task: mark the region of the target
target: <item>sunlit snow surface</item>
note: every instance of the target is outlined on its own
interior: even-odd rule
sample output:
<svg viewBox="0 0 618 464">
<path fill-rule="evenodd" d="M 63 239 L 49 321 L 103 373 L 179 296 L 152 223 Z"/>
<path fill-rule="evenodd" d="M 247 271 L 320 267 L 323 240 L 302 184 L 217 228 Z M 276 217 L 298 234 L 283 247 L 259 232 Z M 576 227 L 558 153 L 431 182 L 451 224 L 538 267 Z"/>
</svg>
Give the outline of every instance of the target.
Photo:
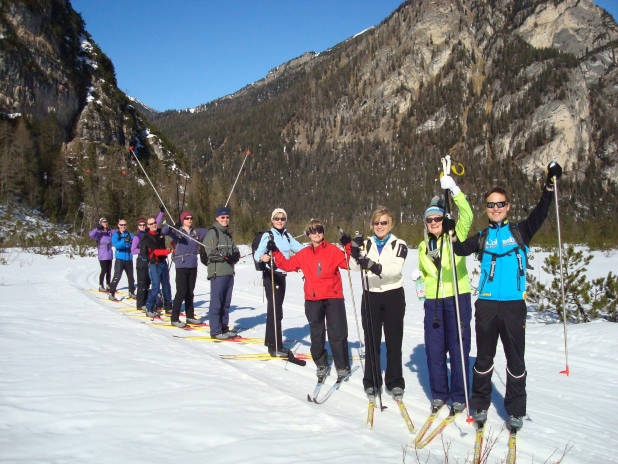
<svg viewBox="0 0 618 464">
<path fill-rule="evenodd" d="M 361 369 L 324 405 L 309 404 L 305 398 L 316 382 L 313 363 L 301 367 L 280 361 L 221 360 L 219 354 L 264 353 L 261 344 L 216 343 L 182 338 L 209 334 L 150 325 L 145 318 L 131 317 L 130 306 L 106 301 L 102 295 L 88 290 L 98 286 L 99 266 L 95 258 L 48 258 L 13 249 L 1 254 L 9 263 L 0 267 L 0 351 L 0 463 L 240 463 L 415 463 L 417 458 L 409 447 L 404 461 L 402 448 L 412 440 L 392 399 L 384 394 L 385 412 L 376 412 L 374 431 L 365 429 L 367 403 L 361 385 Z M 527 325 L 528 415 L 518 439 L 519 463 L 543 463 L 553 453 L 556 460 L 565 446 L 570 446 L 564 463 L 616 463 L 618 413 L 618 325 L 600 321 L 568 327 L 570 377 L 558 373 L 565 368 L 563 326 L 559 323 L 547 324 L 530 311 Z M 416 298 L 409 276 L 416 266 L 417 252 L 411 249 L 405 269 L 407 306 L 403 352 L 407 407 L 418 429 L 428 414 L 429 390 L 422 330 L 423 308 Z M 231 319 L 245 337 L 264 337 L 265 305 L 260 279 L 248 257 L 238 264 Z M 308 327 L 303 308 L 301 275 L 289 275 L 283 322 L 285 342 L 300 353 L 309 353 Z M 495 389 L 487 427 L 499 436 L 488 462 L 497 462 L 506 456 L 506 434 L 502 429 L 505 362 L 499 346 L 493 382 Z M 470 461 L 474 439 L 473 427 L 462 416 L 442 434 L 452 462 Z M 589 268 L 591 277 L 603 275 L 617 266 L 617 253 L 597 253 Z M 210 294 L 205 269 L 200 265 L 196 295 L 197 314 L 206 313 Z M 358 342 L 347 276 L 344 272 L 351 354 L 357 356 Z M 418 453 L 421 462 L 445 462 L 440 438 Z M 352 272 L 357 307 L 360 300 L 360 276 Z M 545 253 L 537 253 L 535 264 L 538 273 Z M 127 290 L 124 276 L 119 289 Z"/>
</svg>

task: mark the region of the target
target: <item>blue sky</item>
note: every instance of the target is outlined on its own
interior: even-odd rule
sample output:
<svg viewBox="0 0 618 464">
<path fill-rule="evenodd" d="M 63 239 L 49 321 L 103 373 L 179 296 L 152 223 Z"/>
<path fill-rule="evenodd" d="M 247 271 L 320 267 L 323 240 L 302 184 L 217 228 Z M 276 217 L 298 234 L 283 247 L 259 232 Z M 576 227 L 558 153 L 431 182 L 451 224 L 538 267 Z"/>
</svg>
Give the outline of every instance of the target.
<svg viewBox="0 0 618 464">
<path fill-rule="evenodd" d="M 80 13 L 86 22 L 86 29 L 114 64 L 119 88 L 156 110 L 178 109 L 196 106 L 226 95 L 262 78 L 273 68 L 308 51 L 323 51 L 373 25 L 377 25 L 401 4 L 402 0 L 107 0 L 71 0 L 74 9 Z M 616 18 L 618 10 L 618 0 L 595 2 L 609 11 Z"/>
</svg>

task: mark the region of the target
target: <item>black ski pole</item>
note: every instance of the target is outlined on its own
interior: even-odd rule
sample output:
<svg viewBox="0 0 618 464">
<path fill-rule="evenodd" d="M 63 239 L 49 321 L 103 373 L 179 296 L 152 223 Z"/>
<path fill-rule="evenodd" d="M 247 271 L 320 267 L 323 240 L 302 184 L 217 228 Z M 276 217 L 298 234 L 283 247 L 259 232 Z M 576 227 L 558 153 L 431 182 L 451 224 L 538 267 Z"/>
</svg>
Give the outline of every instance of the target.
<svg viewBox="0 0 618 464">
<path fill-rule="evenodd" d="M 377 397 L 379 401 L 380 411 L 384 410 L 381 397 L 381 389 L 378 387 L 379 383 L 378 378 L 381 377 L 380 360 L 377 355 L 377 348 L 375 345 L 375 336 L 374 325 L 372 319 L 372 315 L 371 306 L 369 300 L 369 286 L 367 273 L 369 271 L 361 269 L 361 279 L 363 291 L 363 296 L 362 301 L 364 304 L 368 330 L 370 335 L 368 338 L 369 350 L 368 356 L 371 361 L 371 370 L 373 385 Z"/>
</svg>

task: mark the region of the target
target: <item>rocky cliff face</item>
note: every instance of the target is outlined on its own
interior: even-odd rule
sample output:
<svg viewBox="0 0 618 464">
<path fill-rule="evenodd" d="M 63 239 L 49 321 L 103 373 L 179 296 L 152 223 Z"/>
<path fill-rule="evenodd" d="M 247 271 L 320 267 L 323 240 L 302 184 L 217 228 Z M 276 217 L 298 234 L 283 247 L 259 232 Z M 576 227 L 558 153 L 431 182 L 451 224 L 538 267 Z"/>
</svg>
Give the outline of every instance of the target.
<svg viewBox="0 0 618 464">
<path fill-rule="evenodd" d="M 212 151 L 195 141 L 206 136 L 223 141 L 217 150 L 241 141 L 229 134 L 237 133 L 241 118 L 232 114 L 240 107 L 245 115 L 258 108 L 251 123 L 258 125 L 265 103 L 277 108 L 280 120 L 276 129 L 279 142 L 271 150 L 311 157 L 317 155 L 327 164 L 340 166 L 341 159 L 353 162 L 367 150 L 371 166 L 387 162 L 390 169 L 401 170 L 414 178 L 416 167 L 450 150 L 473 167 L 491 164 L 514 166 L 533 182 L 550 160 L 557 159 L 575 179 L 581 182 L 592 168 L 606 186 L 615 185 L 618 162 L 616 125 L 618 110 L 616 102 L 618 29 L 613 18 L 589 0 L 540 1 L 418 0 L 405 2 L 381 24 L 322 53 L 306 54 L 273 70 L 266 78 L 224 99 L 203 106 L 191 118 L 182 117 L 183 126 L 191 125 L 191 133 L 183 131 L 172 111 L 156 117 L 163 131 L 182 146 L 194 146 L 197 154 Z M 246 130 L 244 139 L 251 140 L 255 131 Z"/>
<path fill-rule="evenodd" d="M 131 158 L 127 157 L 129 145 L 139 147 L 138 153 L 146 159 L 153 155 L 164 164 L 172 166 L 176 159 L 168 144 L 157 135 L 131 102 L 117 87 L 113 64 L 102 52 L 84 28 L 84 21 L 72 8 L 69 0 L 47 0 L 33 1 L 18 0 L 0 3 L 0 114 L 5 122 L 11 114 L 11 123 L 4 122 L 2 135 L 11 140 L 19 128 L 27 127 L 36 150 L 24 154 L 32 159 L 31 174 L 42 172 L 43 182 L 64 190 L 67 177 L 74 188 L 66 196 L 79 200 L 86 194 L 87 184 L 106 185 L 112 192 L 117 186 L 106 181 L 118 175 L 119 168 L 126 175 Z M 12 164 L 22 148 L 6 146 L 1 154 L 3 163 Z M 24 197 L 18 186 L 2 185 L 0 194 L 7 199 L 16 193 L 18 199 Z M 58 129 L 61 140 L 50 147 L 43 141 Z M 76 203 L 62 207 L 64 214 L 70 214 Z M 22 119 L 24 124 L 15 121 L 16 116 Z M 87 179 L 95 175 L 96 181 Z M 51 157 L 52 161 L 42 162 Z"/>
</svg>

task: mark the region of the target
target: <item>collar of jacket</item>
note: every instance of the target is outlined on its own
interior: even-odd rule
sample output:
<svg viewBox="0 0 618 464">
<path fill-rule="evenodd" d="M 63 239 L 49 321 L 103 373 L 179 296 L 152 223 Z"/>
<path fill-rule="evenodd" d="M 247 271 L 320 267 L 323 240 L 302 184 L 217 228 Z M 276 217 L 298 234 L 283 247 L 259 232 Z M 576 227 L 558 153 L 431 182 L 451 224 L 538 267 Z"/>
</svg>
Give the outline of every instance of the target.
<svg viewBox="0 0 618 464">
<path fill-rule="evenodd" d="M 492 228 L 499 229 L 503 227 L 508 224 L 509 220 L 506 218 L 501 221 L 497 223 L 495 222 L 491 222 L 490 220 L 489 227 Z"/>
<path fill-rule="evenodd" d="M 229 231 L 229 226 L 223 226 L 219 223 L 216 220 L 213 224 L 213 227 L 225 233 L 229 234 L 228 229 Z"/>
<path fill-rule="evenodd" d="M 312 244 L 311 247 L 313 252 L 315 253 L 317 247 L 318 248 L 325 248 L 326 246 L 326 241 L 323 239 L 321 243 L 316 247 L 315 248 Z"/>
</svg>

